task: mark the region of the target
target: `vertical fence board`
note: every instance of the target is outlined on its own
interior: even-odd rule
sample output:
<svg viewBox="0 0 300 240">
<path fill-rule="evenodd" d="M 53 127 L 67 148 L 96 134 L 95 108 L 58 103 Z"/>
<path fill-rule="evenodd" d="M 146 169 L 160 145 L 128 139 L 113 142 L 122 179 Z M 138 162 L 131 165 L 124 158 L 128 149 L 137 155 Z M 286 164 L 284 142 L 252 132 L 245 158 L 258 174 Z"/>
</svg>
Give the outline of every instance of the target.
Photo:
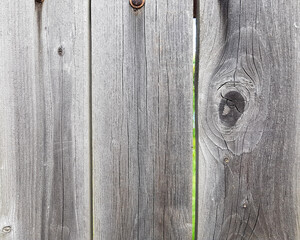
<svg viewBox="0 0 300 240">
<path fill-rule="evenodd" d="M 264 1 L 216 0 L 212 1 L 200 0 L 198 22 L 199 43 L 198 48 L 199 111 L 198 116 L 199 140 L 198 231 L 198 239 L 237 239 L 278 240 L 299 239 L 299 143 L 299 105 L 300 101 L 299 72 L 300 10 L 299 1 L 278 1 L 268 0 Z"/>
<path fill-rule="evenodd" d="M 191 239 L 192 227 L 192 84 L 192 0 L 186 1 L 169 0 L 147 1 L 142 9 L 135 11 L 131 8 L 128 1 L 119 0 L 100 3 L 92 0 L 92 80 L 93 140 L 93 185 L 94 239 L 156 239 Z"/>
<path fill-rule="evenodd" d="M 0 33 L 1 37 L 0 46 L 1 57 L 0 64 L 0 79 L 1 83 L 0 102 L 1 106 L 0 119 L 0 232 L 0 238 L 18 240 L 47 239 L 71 239 L 77 240 L 90 239 L 90 179 L 89 112 L 89 54 L 88 3 L 81 1 L 46 1 L 42 4 L 31 1 L 0 1 Z M 6 226 L 11 226 L 11 231 L 7 228 L 1 229 Z"/>
<path fill-rule="evenodd" d="M 24 126 L 23 131 L 17 132 L 16 125 L 24 123 L 24 113 L 16 113 L 20 107 L 25 106 L 31 110 L 33 102 L 17 106 L 18 96 L 15 92 L 21 93 L 21 87 L 25 95 L 28 91 L 32 91 L 32 87 L 27 82 L 34 82 L 34 33 L 32 27 L 34 24 L 34 3 L 29 3 L 24 1 L 20 3 L 8 1 L 1 1 L 0 6 L 0 33 L 1 37 L 0 48 L 0 82 L 1 80 L 0 97 L 1 111 L 0 116 L 1 120 L 0 129 L 0 229 L 0 239 L 25 239 L 20 236 L 35 236 L 33 228 L 40 230 L 40 221 L 36 215 L 33 216 L 29 214 L 31 207 L 37 210 L 41 209 L 39 205 L 33 206 L 36 198 L 33 195 L 35 188 L 30 186 L 36 185 L 36 176 L 29 173 L 28 163 L 34 163 L 33 169 L 36 164 L 36 159 L 33 147 L 29 147 L 25 149 L 26 144 L 31 145 L 36 141 L 30 132 L 29 125 L 33 126 L 33 119 L 28 117 L 29 123 Z M 24 183 L 24 190 L 18 194 L 19 186 Z M 18 147 L 18 142 L 23 143 L 24 148 Z M 27 171 L 22 176 L 21 170 Z M 42 196 L 37 191 L 37 196 Z M 24 14 L 18 14 L 24 10 Z M 20 100 L 25 101 L 22 97 L 21 95 Z M 18 82 L 22 82 L 18 87 Z M 23 152 L 23 157 L 19 157 Z"/>
</svg>

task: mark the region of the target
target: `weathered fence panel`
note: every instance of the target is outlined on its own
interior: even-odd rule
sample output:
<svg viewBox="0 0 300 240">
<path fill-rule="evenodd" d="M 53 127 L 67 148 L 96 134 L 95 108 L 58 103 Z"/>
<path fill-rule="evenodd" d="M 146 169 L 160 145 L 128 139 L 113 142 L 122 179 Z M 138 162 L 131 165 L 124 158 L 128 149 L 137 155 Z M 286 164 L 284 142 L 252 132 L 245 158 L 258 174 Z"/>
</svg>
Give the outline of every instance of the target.
<svg viewBox="0 0 300 240">
<path fill-rule="evenodd" d="M 147 1 L 144 7 L 136 11 L 129 5 L 129 1 L 118 0 L 101 2 L 92 0 L 92 98 L 93 132 L 93 187 L 94 239 L 141 239 L 191 239 L 192 229 L 192 38 L 192 0 L 186 1 L 169 0 Z"/>
<path fill-rule="evenodd" d="M 27 1 L 0 1 L 0 8 L 0 80 L 1 84 L 0 93 L 0 207 L 0 238 L 16 240 L 51 239 L 69 239 L 76 240 L 91 239 L 90 184 L 89 101 L 89 49 L 88 2 L 75 0 L 57 1 L 45 1 L 44 4 Z"/>
<path fill-rule="evenodd" d="M 300 10 L 299 1 L 289 0 L 244 1 L 236 0 L 200 0 L 198 23 L 199 36 L 198 55 L 199 80 L 198 93 L 199 162 L 198 205 L 198 239 L 222 239 L 293 240 L 300 239 L 299 222 L 299 188 L 300 124 L 299 120 L 300 90 L 300 56 L 299 52 L 300 32 Z"/>
</svg>

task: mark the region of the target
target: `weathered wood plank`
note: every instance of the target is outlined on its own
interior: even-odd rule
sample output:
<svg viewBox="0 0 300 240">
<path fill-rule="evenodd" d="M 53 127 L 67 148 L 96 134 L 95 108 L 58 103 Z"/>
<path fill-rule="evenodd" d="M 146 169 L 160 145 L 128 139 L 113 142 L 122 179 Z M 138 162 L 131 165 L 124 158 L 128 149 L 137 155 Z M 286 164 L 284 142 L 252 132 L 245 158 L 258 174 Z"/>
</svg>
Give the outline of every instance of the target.
<svg viewBox="0 0 300 240">
<path fill-rule="evenodd" d="M 198 23 L 199 44 L 198 49 L 199 108 L 198 117 L 199 138 L 198 233 L 198 239 L 232 239 L 283 240 L 300 239 L 299 218 L 299 187 L 300 125 L 299 121 L 300 85 L 300 56 L 299 52 L 300 32 L 300 1 L 288 0 L 245 1 L 235 0 L 200 0 Z"/>
<path fill-rule="evenodd" d="M 142 9 L 135 11 L 131 8 L 128 1 L 118 0 L 99 3 L 92 0 L 92 80 L 93 140 L 93 165 L 94 239 L 156 239 L 191 239 L 192 229 L 192 82 L 192 19 L 193 15 L 192 0 L 186 1 L 169 0 L 147 1 Z"/>
<path fill-rule="evenodd" d="M 90 239 L 90 184 L 89 107 L 89 48 L 88 3 L 79 0 L 53 1 L 45 1 L 42 5 L 33 1 L 0 1 L 0 33 L 1 37 L 0 48 L 1 55 L 0 64 L 0 102 L 1 106 L 0 119 L 0 231 L 5 226 L 11 226 L 11 231 L 1 232 L 0 238 L 16 240 L 49 239 L 71 239 L 77 240 Z M 64 49 L 61 53 L 57 51 L 60 46 Z"/>
</svg>

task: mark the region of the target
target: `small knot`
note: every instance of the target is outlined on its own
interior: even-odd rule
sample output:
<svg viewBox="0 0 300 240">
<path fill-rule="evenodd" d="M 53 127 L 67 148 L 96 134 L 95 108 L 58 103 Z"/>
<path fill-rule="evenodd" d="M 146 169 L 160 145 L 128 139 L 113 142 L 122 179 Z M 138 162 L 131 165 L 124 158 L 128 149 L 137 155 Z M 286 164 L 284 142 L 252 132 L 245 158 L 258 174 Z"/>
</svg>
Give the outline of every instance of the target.
<svg viewBox="0 0 300 240">
<path fill-rule="evenodd" d="M 61 45 L 58 49 L 58 53 L 61 57 L 62 56 L 65 54 L 65 51 L 63 47 Z"/>
<path fill-rule="evenodd" d="M 10 233 L 12 229 L 11 226 L 6 226 L 2 228 L 2 232 L 5 233 Z"/>
</svg>

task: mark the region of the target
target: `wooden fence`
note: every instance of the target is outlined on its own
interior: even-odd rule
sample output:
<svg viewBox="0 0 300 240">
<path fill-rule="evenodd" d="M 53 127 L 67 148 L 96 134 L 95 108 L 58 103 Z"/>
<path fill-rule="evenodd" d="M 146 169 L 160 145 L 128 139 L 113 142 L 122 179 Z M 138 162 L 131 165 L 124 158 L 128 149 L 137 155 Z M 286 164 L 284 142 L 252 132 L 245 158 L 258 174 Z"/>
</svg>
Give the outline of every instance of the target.
<svg viewBox="0 0 300 240">
<path fill-rule="evenodd" d="M 15 240 L 192 240 L 192 232 L 193 68 L 193 0 L 147 0 L 142 8 L 134 9 L 127 0 L 102 1 L 92 0 L 1 0 L 0 8 L 0 239 Z M 299 198 L 300 116 L 299 110 L 300 94 L 300 0 L 268 0 L 262 1 L 220 0 L 199 0 L 194 12 L 197 16 L 196 92 L 197 172 L 196 240 L 300 240 Z M 143 0 L 131 0 L 132 4 L 140 5 Z"/>
</svg>

